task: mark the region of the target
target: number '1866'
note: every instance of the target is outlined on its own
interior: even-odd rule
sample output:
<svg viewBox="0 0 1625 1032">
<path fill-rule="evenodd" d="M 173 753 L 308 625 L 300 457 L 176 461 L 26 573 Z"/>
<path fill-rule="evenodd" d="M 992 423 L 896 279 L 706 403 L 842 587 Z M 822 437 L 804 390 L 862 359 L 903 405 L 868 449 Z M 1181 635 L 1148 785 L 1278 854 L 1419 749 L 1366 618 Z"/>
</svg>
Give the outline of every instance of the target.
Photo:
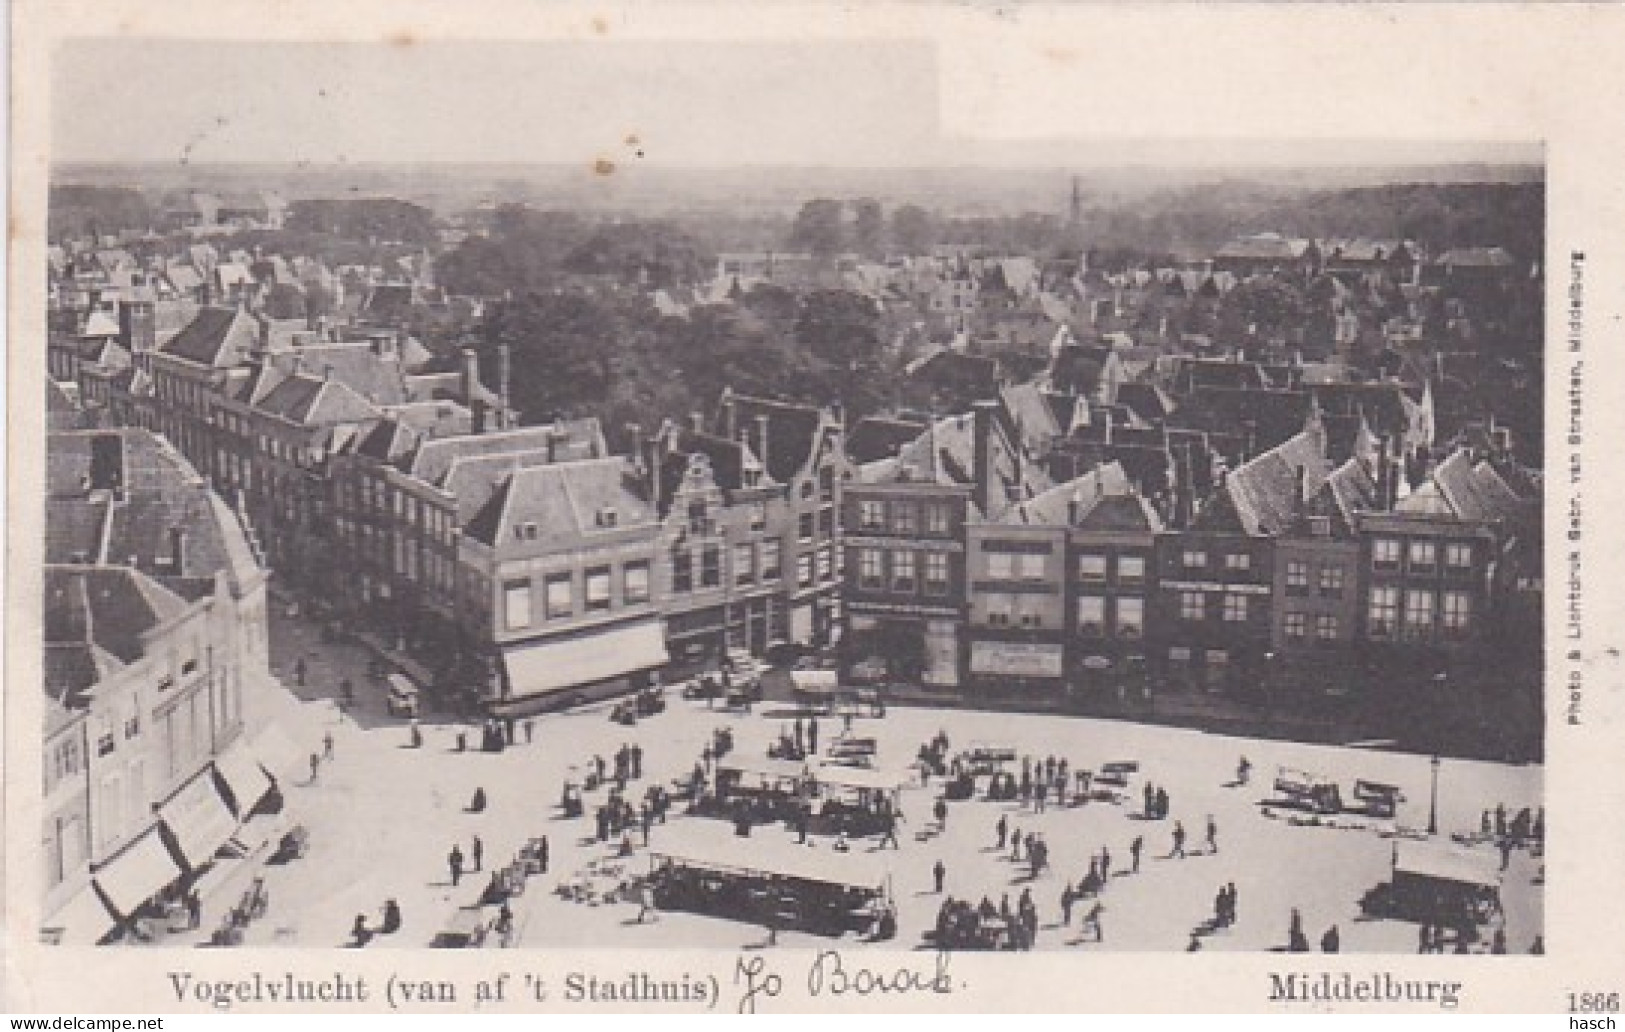
<svg viewBox="0 0 1625 1032">
<path fill-rule="evenodd" d="M 1599 992 L 1568 992 L 1569 1009 L 1571 1013 L 1614 1013 L 1619 1011 L 1620 1001 L 1620 993 L 1616 992 L 1607 993 Z"/>
</svg>

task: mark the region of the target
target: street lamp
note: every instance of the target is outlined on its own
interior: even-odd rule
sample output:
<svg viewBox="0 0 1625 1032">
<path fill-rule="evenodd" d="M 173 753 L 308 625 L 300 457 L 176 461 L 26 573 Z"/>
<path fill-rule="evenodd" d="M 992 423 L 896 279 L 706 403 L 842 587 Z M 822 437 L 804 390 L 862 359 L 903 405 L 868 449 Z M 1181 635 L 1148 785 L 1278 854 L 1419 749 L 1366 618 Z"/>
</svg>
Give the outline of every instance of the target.
<svg viewBox="0 0 1625 1032">
<path fill-rule="evenodd" d="M 1441 765 L 1441 758 L 1435 754 L 1430 761 L 1432 776 L 1431 783 L 1430 806 L 1428 828 L 1429 835 L 1437 835 L 1437 810 L 1439 769 Z"/>
</svg>

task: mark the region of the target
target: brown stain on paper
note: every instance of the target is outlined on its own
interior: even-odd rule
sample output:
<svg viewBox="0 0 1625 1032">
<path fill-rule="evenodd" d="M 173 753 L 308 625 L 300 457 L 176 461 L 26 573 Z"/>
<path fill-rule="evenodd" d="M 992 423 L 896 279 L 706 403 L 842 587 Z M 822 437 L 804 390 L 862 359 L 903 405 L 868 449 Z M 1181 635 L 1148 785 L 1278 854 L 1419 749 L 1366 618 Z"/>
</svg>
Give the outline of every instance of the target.
<svg viewBox="0 0 1625 1032">
<path fill-rule="evenodd" d="M 402 28 L 390 33 L 386 36 L 386 41 L 393 46 L 405 48 L 415 45 L 418 41 L 416 34 L 408 28 Z"/>
<path fill-rule="evenodd" d="M 594 162 L 593 170 L 597 175 L 606 176 L 613 174 L 616 170 L 616 166 L 614 162 L 606 158 L 599 158 Z"/>
</svg>

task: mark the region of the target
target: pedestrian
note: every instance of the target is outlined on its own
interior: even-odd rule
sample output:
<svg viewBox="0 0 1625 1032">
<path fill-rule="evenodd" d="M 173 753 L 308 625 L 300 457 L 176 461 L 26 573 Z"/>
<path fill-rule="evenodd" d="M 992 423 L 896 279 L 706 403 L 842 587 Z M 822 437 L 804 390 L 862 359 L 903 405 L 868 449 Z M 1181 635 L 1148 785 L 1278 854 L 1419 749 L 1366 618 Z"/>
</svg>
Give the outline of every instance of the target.
<svg viewBox="0 0 1625 1032">
<path fill-rule="evenodd" d="M 475 835 L 472 840 L 471 847 L 472 870 L 477 872 L 483 870 L 483 842 L 479 835 Z"/>
<path fill-rule="evenodd" d="M 542 836 L 538 844 L 537 855 L 541 873 L 547 873 L 549 867 L 550 851 L 549 843 L 546 836 Z"/>
<path fill-rule="evenodd" d="M 1073 909 L 1077 898 L 1073 886 L 1069 881 L 1064 887 L 1061 895 L 1062 925 L 1069 928 Z"/>
<path fill-rule="evenodd" d="M 1238 762 L 1236 778 L 1238 785 L 1247 785 L 1250 777 L 1251 765 L 1247 757 L 1242 756 Z"/>
<path fill-rule="evenodd" d="M 1142 849 L 1143 849 L 1143 836 L 1137 836 L 1132 842 L 1130 846 L 1131 862 L 1131 873 L 1138 874 L 1140 870 Z"/>
<path fill-rule="evenodd" d="M 411 744 L 414 749 L 423 747 L 423 738 L 420 724 L 417 718 L 413 717 L 411 721 L 410 726 L 410 736 Z"/>
<path fill-rule="evenodd" d="M 1164 788 L 1158 787 L 1156 797 L 1157 819 L 1166 819 L 1169 813 L 1169 798 L 1168 794 Z"/>
<path fill-rule="evenodd" d="M 1500 870 L 1504 872 L 1508 869 L 1510 862 L 1510 857 L 1513 850 L 1513 840 L 1509 837 L 1500 839 L 1498 846 L 1501 858 Z"/>
<path fill-rule="evenodd" d="M 528 718 L 523 721 L 523 729 L 526 743 L 529 744 L 533 741 L 534 723 L 534 719 Z"/>
<path fill-rule="evenodd" d="M 933 875 L 936 894 L 943 894 L 946 870 L 943 861 L 938 859 L 933 866 Z"/>
<path fill-rule="evenodd" d="M 1143 813 L 1147 819 L 1155 819 L 1156 794 L 1154 786 L 1149 782 L 1145 785 L 1143 793 L 1144 797 Z"/>
<path fill-rule="evenodd" d="M 1227 914 L 1228 894 L 1222 885 L 1215 896 L 1213 926 L 1216 928 L 1225 927 L 1228 923 L 1226 919 Z"/>
<path fill-rule="evenodd" d="M 1237 890 L 1234 882 L 1229 882 L 1226 887 L 1227 897 L 1227 924 L 1234 924 L 1236 920 L 1238 910 L 1237 895 Z"/>
<path fill-rule="evenodd" d="M 1108 847 L 1102 847 L 1100 858 L 1100 868 L 1103 885 L 1110 877 L 1111 859 L 1111 855 Z"/>
<path fill-rule="evenodd" d="M 483 787 L 476 787 L 471 799 L 470 808 L 470 812 L 475 813 L 482 813 L 486 809 L 487 803 L 487 796 Z"/>
<path fill-rule="evenodd" d="M 310 774 L 309 783 L 314 785 L 317 781 L 319 772 L 320 757 L 318 753 L 312 752 L 309 757 L 309 764 Z"/>
<path fill-rule="evenodd" d="M 1504 838 L 1507 832 L 1506 817 L 1506 809 L 1504 804 L 1498 804 L 1495 810 L 1495 833 L 1497 838 Z"/>
<path fill-rule="evenodd" d="M 1481 822 L 1481 834 L 1486 837 L 1490 836 L 1493 831 L 1493 823 L 1492 814 L 1490 810 L 1486 808 L 1482 811 Z"/>
<path fill-rule="evenodd" d="M 201 899 L 195 889 L 186 893 L 185 904 L 188 916 L 188 928 L 197 929 L 201 924 Z"/>
<path fill-rule="evenodd" d="M 653 886 L 646 883 L 639 888 L 639 897 L 640 909 L 635 922 L 639 924 L 643 924 L 647 916 L 656 912 Z"/>
<path fill-rule="evenodd" d="M 1034 786 L 1034 803 L 1036 812 L 1045 812 L 1046 808 L 1046 798 L 1048 787 L 1047 781 L 1039 781 Z"/>
<path fill-rule="evenodd" d="M 938 826 L 939 831 L 945 831 L 946 827 L 948 810 L 945 799 L 940 798 L 934 803 L 933 814 Z"/>
<path fill-rule="evenodd" d="M 1428 954 L 1432 952 L 1432 925 L 1426 922 L 1419 924 L 1417 954 Z M 1486 810 L 1485 814 L 1488 819 L 1488 811 Z"/>
<path fill-rule="evenodd" d="M 1292 908 L 1289 923 L 1289 943 L 1288 948 L 1289 952 L 1308 952 L 1309 946 L 1307 938 L 1303 931 L 1301 913 L 1297 908 Z"/>
<path fill-rule="evenodd" d="M 997 841 L 996 846 L 997 850 L 1002 852 L 1006 846 L 1007 840 L 1008 824 L 1006 816 L 1001 814 L 996 824 Z"/>
<path fill-rule="evenodd" d="M 1103 906 L 1100 902 L 1096 902 L 1084 918 L 1082 928 L 1086 931 L 1092 931 L 1095 943 L 1103 942 L 1103 926 L 1102 922 Z"/>
<path fill-rule="evenodd" d="M 1338 953 L 1340 949 L 1340 937 L 1337 925 L 1333 924 L 1322 936 L 1320 944 L 1322 953 Z"/>
<path fill-rule="evenodd" d="M 1206 843 L 1207 849 L 1210 854 L 1217 854 L 1219 850 L 1217 845 L 1216 838 L 1217 830 L 1215 821 L 1212 815 L 1208 815 L 1206 823 Z"/>
<path fill-rule="evenodd" d="M 1190 938 L 1186 950 L 1189 953 L 1199 952 L 1203 949 L 1203 945 L 1200 936 L 1197 932 L 1193 931 L 1190 935 Z"/>
<path fill-rule="evenodd" d="M 1172 847 L 1169 858 L 1177 857 L 1182 859 L 1186 857 L 1185 845 L 1186 835 L 1181 822 L 1176 821 L 1172 834 Z"/>
<path fill-rule="evenodd" d="M 325 732 L 323 739 L 323 758 L 330 761 L 334 755 L 334 740 L 331 732 Z"/>
<path fill-rule="evenodd" d="M 380 934 L 390 934 L 398 931 L 401 926 L 402 920 L 400 908 L 397 901 L 393 899 L 388 899 L 385 904 L 379 930 Z"/>
<path fill-rule="evenodd" d="M 458 886 L 463 872 L 464 856 L 459 846 L 454 844 L 448 856 L 448 863 L 452 886 Z"/>
</svg>

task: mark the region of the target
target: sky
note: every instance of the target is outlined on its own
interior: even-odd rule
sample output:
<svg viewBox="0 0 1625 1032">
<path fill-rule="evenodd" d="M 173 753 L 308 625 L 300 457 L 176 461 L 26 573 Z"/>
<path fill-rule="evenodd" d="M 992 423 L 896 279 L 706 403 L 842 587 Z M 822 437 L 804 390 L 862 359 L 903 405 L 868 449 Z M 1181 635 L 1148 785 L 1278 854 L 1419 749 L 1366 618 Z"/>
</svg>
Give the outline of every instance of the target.
<svg viewBox="0 0 1625 1032">
<path fill-rule="evenodd" d="M 1435 133 L 1407 141 L 1211 139 L 1100 137 L 1138 123 L 1066 89 L 1044 100 L 1041 76 L 995 68 L 974 81 L 939 75 L 938 51 L 926 40 L 784 42 L 638 41 L 339 43 L 76 39 L 60 43 L 53 62 L 52 129 L 54 162 L 307 162 L 313 164 L 455 162 L 591 164 L 599 160 L 679 167 L 814 166 L 842 167 L 1015 166 L 1158 163 L 1241 165 L 1423 164 L 1453 162 L 1540 162 L 1539 145 L 1440 141 Z M 1063 137 L 1011 138 L 1008 106 L 1017 95 L 1029 111 L 1076 103 L 1084 118 Z M 959 94 L 945 97 L 943 82 L 959 83 Z"/>
</svg>

